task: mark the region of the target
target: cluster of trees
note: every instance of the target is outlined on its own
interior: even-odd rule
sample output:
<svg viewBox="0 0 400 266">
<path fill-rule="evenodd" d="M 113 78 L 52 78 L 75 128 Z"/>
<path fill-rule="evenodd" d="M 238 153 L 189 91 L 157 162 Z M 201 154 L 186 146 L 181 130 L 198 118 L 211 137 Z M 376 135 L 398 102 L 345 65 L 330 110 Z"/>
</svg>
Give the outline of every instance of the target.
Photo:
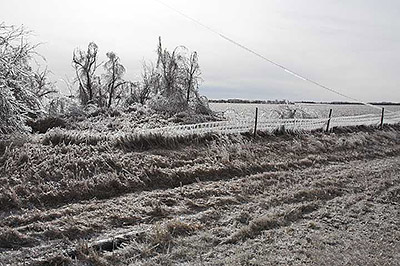
<svg viewBox="0 0 400 266">
<path fill-rule="evenodd" d="M 198 62 L 198 56 L 196 52 L 193 52 L 187 55 L 188 51 L 185 47 L 181 46 L 177 47 L 171 52 L 170 52 L 162 47 L 161 39 L 160 37 L 157 52 L 157 62 L 155 66 L 153 65 L 145 67 L 143 78 L 144 84 L 147 84 L 147 90 L 154 95 L 156 100 L 152 105 L 159 105 L 154 107 L 162 110 L 171 111 L 188 108 L 192 103 L 195 108 L 199 104 L 201 105 L 202 101 L 198 94 L 198 87 L 201 80 L 200 76 L 201 74 L 200 68 Z"/>
<path fill-rule="evenodd" d="M 106 53 L 107 61 L 99 64 L 98 53 L 98 47 L 94 42 L 90 42 L 86 50 L 74 49 L 72 63 L 76 73 L 75 84 L 77 88 L 76 94 L 82 107 L 93 106 L 100 108 L 112 108 L 122 104 L 128 105 L 134 103 L 146 104 L 159 111 L 174 113 L 186 110 L 192 110 L 196 112 L 211 113 L 206 100 L 198 94 L 201 73 L 196 52 L 189 53 L 187 49 L 181 46 L 176 48 L 171 52 L 163 48 L 160 37 L 157 52 L 157 63 L 143 63 L 142 81 L 133 82 L 124 79 L 125 69 L 116 53 L 112 52 Z M 0 133 L 9 133 L 15 131 L 22 131 L 26 129 L 26 121 L 45 114 L 44 102 L 46 102 L 49 108 L 55 110 L 63 110 L 65 102 L 56 97 L 50 97 L 57 92 L 54 83 L 49 80 L 49 69 L 39 67 L 37 58 L 41 56 L 35 52 L 37 46 L 28 42 L 30 32 L 21 27 L 7 26 L 3 22 L 0 26 Z M 103 67 L 103 74 L 97 74 L 99 67 Z"/>
<path fill-rule="evenodd" d="M 78 84 L 78 96 L 82 105 L 85 106 L 89 104 L 94 104 L 100 107 L 105 107 L 109 108 L 112 106 L 114 99 L 120 96 L 123 86 L 129 85 L 129 82 L 123 80 L 122 78 L 126 70 L 120 62 L 120 58 L 113 52 L 108 52 L 106 55 L 108 59 L 103 65 L 106 73 L 101 77 L 96 74 L 96 70 L 103 64 L 98 64 L 98 46 L 92 41 L 88 46 L 87 50 L 83 51 L 79 49 L 74 50 L 72 63 L 76 73 L 76 81 Z"/>
<path fill-rule="evenodd" d="M 201 73 L 198 61 L 198 56 L 196 52 L 189 53 L 185 47 L 181 46 L 176 48 L 171 52 L 163 48 L 160 37 L 157 52 L 157 63 L 143 63 L 142 80 L 139 82 L 128 81 L 123 79 L 125 68 L 121 63 L 119 58 L 113 51 L 106 54 L 108 61 L 102 65 L 106 73 L 101 76 L 97 75 L 96 71 L 102 64 L 98 64 L 98 46 L 93 42 L 89 44 L 86 51 L 76 49 L 73 54 L 73 64 L 76 74 L 76 78 L 79 88 L 79 98 L 82 105 L 94 104 L 101 108 L 104 107 L 108 108 L 120 104 L 122 99 L 125 104 L 139 103 L 144 104 L 148 103 L 151 107 L 157 110 L 173 113 L 189 109 L 193 109 L 197 112 L 209 112 L 205 99 L 198 94 L 198 89 L 201 79 Z"/>
</svg>

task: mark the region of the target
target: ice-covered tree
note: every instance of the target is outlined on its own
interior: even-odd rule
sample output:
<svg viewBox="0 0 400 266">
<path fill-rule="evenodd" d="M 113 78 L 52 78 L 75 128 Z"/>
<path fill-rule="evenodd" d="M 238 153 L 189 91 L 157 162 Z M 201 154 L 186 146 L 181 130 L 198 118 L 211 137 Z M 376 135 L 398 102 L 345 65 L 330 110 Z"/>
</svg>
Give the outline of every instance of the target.
<svg viewBox="0 0 400 266">
<path fill-rule="evenodd" d="M 100 65 L 98 63 L 98 46 L 94 42 L 90 42 L 86 51 L 81 50 L 77 48 L 73 53 L 73 59 L 72 64 L 75 70 L 76 74 L 76 80 L 79 86 L 79 98 L 82 105 L 86 105 L 91 103 L 95 103 L 97 97 L 101 91 L 99 91 L 101 85 L 99 83 L 99 79 L 95 72 Z"/>
<path fill-rule="evenodd" d="M 161 38 L 159 38 L 159 43 L 157 51 L 158 55 L 157 64 L 156 68 L 157 68 L 159 74 L 161 87 L 159 89 L 160 94 L 166 97 L 170 97 L 176 100 L 184 102 L 184 98 L 182 94 L 183 90 L 183 73 L 184 57 L 181 52 L 185 48 L 181 46 L 177 47 L 171 52 L 166 49 L 162 48 Z"/>
<path fill-rule="evenodd" d="M 113 52 L 109 52 L 106 54 L 108 61 L 104 64 L 104 68 L 106 72 L 104 76 L 105 86 L 107 94 L 107 107 L 110 108 L 113 102 L 113 100 L 121 94 L 120 92 L 124 84 L 128 84 L 122 78 L 125 72 L 125 68 L 120 62 L 120 58 Z"/>
<path fill-rule="evenodd" d="M 151 92 L 149 89 L 149 87 L 144 84 L 142 84 L 138 82 L 127 82 L 123 87 L 125 91 L 125 92 L 122 97 L 126 98 L 125 99 L 125 105 L 129 106 L 130 105 L 134 103 L 138 103 L 144 105 L 150 98 Z"/>
<path fill-rule="evenodd" d="M 189 57 L 184 58 L 183 63 L 183 80 L 186 91 L 186 101 L 189 103 L 192 94 L 194 94 L 198 91 L 198 87 L 201 80 L 201 73 L 198 61 L 198 57 L 197 52 L 192 52 Z"/>
<path fill-rule="evenodd" d="M 23 27 L 9 26 L 1 22 L 0 27 L 0 133 L 9 133 L 15 131 L 20 131 L 26 129 L 25 122 L 28 117 L 36 117 L 40 111 L 41 107 L 39 99 L 52 91 L 50 84 L 47 79 L 47 70 L 40 73 L 34 71 L 32 65 L 37 60 L 32 60 L 39 55 L 35 51 L 37 45 L 31 44 L 28 40 L 30 33 Z"/>
<path fill-rule="evenodd" d="M 49 79 L 49 76 L 50 72 L 47 67 L 46 68 L 42 70 L 43 69 L 38 68 L 33 74 L 31 87 L 33 92 L 38 98 L 42 103 L 45 99 L 45 98 L 50 96 L 58 92 L 58 91 L 55 86 L 55 83 Z"/>
<path fill-rule="evenodd" d="M 163 48 L 160 37 L 157 52 L 157 64 L 154 66 L 150 65 L 145 67 L 143 73 L 143 83 L 144 87 L 150 87 L 152 92 L 151 106 L 156 109 L 174 113 L 191 109 L 195 111 L 211 113 L 203 97 L 198 94 L 198 89 L 201 78 L 201 73 L 198 61 L 198 56 L 196 52 L 191 53 L 188 57 L 188 49 L 182 46 L 178 46 L 171 52 Z"/>
</svg>

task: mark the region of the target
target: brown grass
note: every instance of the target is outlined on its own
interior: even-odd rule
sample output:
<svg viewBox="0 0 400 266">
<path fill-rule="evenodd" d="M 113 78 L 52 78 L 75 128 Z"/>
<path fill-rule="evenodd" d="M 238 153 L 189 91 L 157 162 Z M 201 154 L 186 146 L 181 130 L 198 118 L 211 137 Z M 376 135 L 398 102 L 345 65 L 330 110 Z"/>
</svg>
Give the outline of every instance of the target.
<svg viewBox="0 0 400 266">
<path fill-rule="evenodd" d="M 172 236 L 189 235 L 197 231 L 203 227 L 199 224 L 191 223 L 184 222 L 176 219 L 171 221 L 170 221 L 166 224 L 166 228 L 167 230 Z"/>
<path fill-rule="evenodd" d="M 286 210 L 285 212 L 269 214 L 269 215 L 262 216 L 251 221 L 249 225 L 245 226 L 228 238 L 225 243 L 234 243 L 240 240 L 244 240 L 259 235 L 262 231 L 267 230 L 275 229 L 280 227 L 287 226 L 296 221 L 302 218 L 306 214 L 315 211 L 319 206 L 315 203 L 310 203 L 306 204 L 302 204 L 293 208 Z"/>
</svg>

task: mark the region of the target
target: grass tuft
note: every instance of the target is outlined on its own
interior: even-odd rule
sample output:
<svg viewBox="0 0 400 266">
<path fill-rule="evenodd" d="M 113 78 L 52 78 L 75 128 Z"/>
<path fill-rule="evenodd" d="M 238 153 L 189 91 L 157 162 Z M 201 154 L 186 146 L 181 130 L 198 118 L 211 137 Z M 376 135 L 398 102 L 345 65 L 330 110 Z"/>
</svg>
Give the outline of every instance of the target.
<svg viewBox="0 0 400 266">
<path fill-rule="evenodd" d="M 316 210 L 319 206 L 315 203 L 306 203 L 308 204 L 303 204 L 291 209 L 285 211 L 281 213 L 276 213 L 268 215 L 262 216 L 251 221 L 249 225 L 242 228 L 227 239 L 226 243 L 234 243 L 240 240 L 245 240 L 245 239 L 254 237 L 260 234 L 262 231 L 269 230 L 285 226 L 287 226 L 296 221 L 303 218 L 303 215 L 307 214 Z"/>
<path fill-rule="evenodd" d="M 33 239 L 22 234 L 16 230 L 12 228 L 6 227 L 7 228 L 2 228 L 2 230 L 0 233 L 0 248 L 13 249 L 24 247 L 31 247 L 35 245 L 37 241 Z"/>
</svg>

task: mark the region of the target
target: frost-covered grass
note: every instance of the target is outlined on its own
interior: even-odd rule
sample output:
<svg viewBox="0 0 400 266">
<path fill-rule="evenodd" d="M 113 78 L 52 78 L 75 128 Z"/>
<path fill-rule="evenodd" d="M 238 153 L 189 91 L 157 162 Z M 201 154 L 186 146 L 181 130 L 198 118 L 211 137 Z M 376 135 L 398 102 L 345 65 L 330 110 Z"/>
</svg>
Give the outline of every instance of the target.
<svg viewBox="0 0 400 266">
<path fill-rule="evenodd" d="M 400 132 L 397 127 L 389 127 L 383 131 L 367 128 L 363 131 L 327 135 L 323 133 L 266 135 L 254 140 L 249 136 L 209 136 L 200 138 L 168 139 L 157 136 L 152 138 L 138 139 L 123 138 L 113 141 L 89 135 L 82 140 L 82 134 L 75 138 L 59 139 L 55 137 L 48 141 L 49 134 L 44 136 L 43 141 L 31 141 L 16 146 L 10 145 L 0 157 L 1 191 L 0 198 L 1 208 L 5 210 L 30 206 L 40 207 L 59 204 L 93 198 L 108 198 L 130 192 L 150 189 L 174 187 L 195 182 L 197 179 L 204 180 L 226 179 L 241 175 L 267 171 L 276 171 L 284 169 L 309 167 L 318 164 L 325 164 L 332 161 L 343 161 L 350 159 L 390 154 L 397 152 L 397 146 L 385 147 L 386 143 L 399 143 Z M 145 147 L 146 151 L 141 152 Z"/>
<path fill-rule="evenodd" d="M 58 262 L 78 265 L 86 263 L 110 265 L 127 264 L 139 265 L 152 264 L 173 265 L 181 263 L 213 265 L 217 264 L 240 265 L 250 260 L 257 266 L 278 263 L 322 263 L 319 256 L 326 256 L 334 265 L 341 261 L 337 252 L 328 252 L 335 245 L 342 250 L 342 255 L 360 262 L 386 263 L 385 258 L 369 249 L 373 257 L 366 259 L 362 250 L 357 254 L 345 250 L 353 245 L 366 248 L 367 234 L 371 233 L 371 246 L 380 247 L 392 241 L 384 254 L 392 256 L 399 243 L 393 236 L 387 236 L 388 242 L 374 237 L 384 231 L 395 233 L 394 227 L 397 220 L 395 209 L 399 191 L 398 158 L 400 151 L 400 126 L 389 126 L 382 130 L 364 127 L 337 130 L 332 134 L 317 132 L 310 134 L 286 133 L 261 135 L 255 139 L 250 135 L 214 136 L 196 141 L 178 142 L 173 145 L 149 145 L 145 150 L 116 145 L 105 138 L 95 142 L 43 142 L 44 136 L 26 137 L 14 145 L 12 137 L 1 142 L 5 148 L 0 151 L 0 260 L 6 264 L 15 261 L 23 262 L 36 260 L 54 264 Z M 99 246 L 113 246 L 114 239 L 119 239 L 113 252 L 99 250 Z M 347 229 L 357 233 L 345 237 Z M 375 227 L 371 215 L 382 227 Z M 369 228 L 360 221 L 368 222 Z"/>
<path fill-rule="evenodd" d="M 131 133 L 139 129 L 149 129 L 182 124 L 192 124 L 210 121 L 214 121 L 219 119 L 218 117 L 211 115 L 206 115 L 194 113 L 193 111 L 180 112 L 173 115 L 166 113 L 160 113 L 144 105 L 136 104 L 124 109 L 123 108 L 115 110 L 104 110 L 96 108 L 92 111 L 78 116 L 71 116 L 67 117 L 69 124 L 69 129 L 74 129 L 80 131 L 89 131 L 95 133 L 112 133 L 121 132 L 127 134 Z"/>
<path fill-rule="evenodd" d="M 128 151 L 140 151 L 158 148 L 172 148 L 191 143 L 199 143 L 218 138 L 218 135 L 214 134 L 195 135 L 177 136 L 167 136 L 157 133 L 149 133 L 145 134 L 139 133 L 129 133 L 131 134 L 119 133 L 115 134 L 111 133 L 100 133 L 89 131 L 70 130 L 66 131 L 61 129 L 53 129 L 45 134 L 42 139 L 42 143 L 46 145 L 56 145 L 65 144 L 63 145 L 84 144 L 94 146 L 98 144 L 105 143 L 110 146 Z"/>
<path fill-rule="evenodd" d="M 148 107 L 140 105 L 132 105 L 128 109 L 114 110 L 104 110 L 96 108 L 94 111 L 86 113 L 76 117 L 72 116 L 65 117 L 62 121 L 68 125 L 67 128 L 53 128 L 48 130 L 42 139 L 42 143 L 56 145 L 63 143 L 67 145 L 74 144 L 79 144 L 96 145 L 101 142 L 106 142 L 113 146 L 134 150 L 140 150 L 158 147 L 175 147 L 178 143 L 196 142 L 202 139 L 210 139 L 210 133 L 200 137 L 196 135 L 186 136 L 175 135 L 168 136 L 158 133 L 152 133 L 148 130 L 159 128 L 213 121 L 221 119 L 213 115 L 207 115 L 191 113 L 190 111 L 178 113 L 174 115 L 158 113 Z"/>
</svg>

